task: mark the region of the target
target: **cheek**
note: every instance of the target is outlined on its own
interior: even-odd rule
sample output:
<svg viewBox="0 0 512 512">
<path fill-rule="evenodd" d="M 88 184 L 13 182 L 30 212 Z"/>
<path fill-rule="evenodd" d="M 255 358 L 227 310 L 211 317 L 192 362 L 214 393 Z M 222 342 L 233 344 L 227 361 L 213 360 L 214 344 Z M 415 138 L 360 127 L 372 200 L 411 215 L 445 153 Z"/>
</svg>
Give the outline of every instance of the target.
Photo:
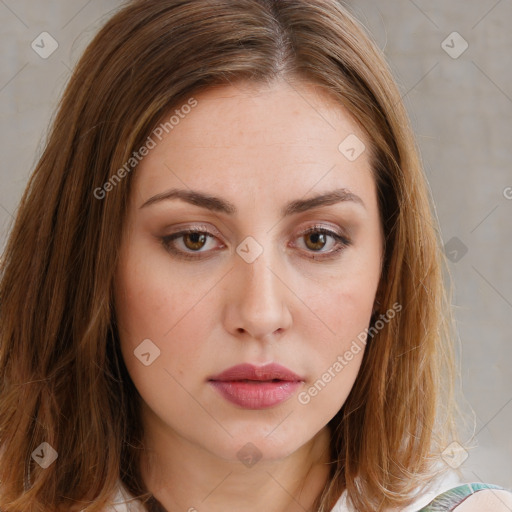
<svg viewBox="0 0 512 512">
<path fill-rule="evenodd" d="M 206 284 L 195 281 L 193 285 L 187 280 L 181 280 L 175 276 L 169 276 L 165 266 L 160 268 L 158 262 L 140 258 L 134 251 L 119 268 L 116 281 L 115 306 L 122 353 L 128 369 L 135 379 L 137 374 L 146 369 L 134 354 L 145 340 L 150 340 L 157 348 L 145 342 L 151 350 L 159 354 L 151 368 L 167 369 L 177 378 L 196 361 L 199 356 L 209 328 L 206 322 L 213 317 L 210 302 L 201 300 L 207 292 Z"/>
<path fill-rule="evenodd" d="M 377 259 L 369 261 L 362 257 L 346 262 L 346 271 L 340 273 L 328 283 L 318 287 L 304 286 L 304 301 L 315 314 L 315 318 L 307 315 L 311 322 L 301 319 L 301 328 L 307 333 L 304 337 L 309 345 L 305 350 L 312 369 L 312 379 L 298 396 L 298 402 L 313 417 L 323 419 L 332 418 L 344 403 L 352 388 L 359 371 L 366 347 L 366 339 L 380 274 Z"/>
<path fill-rule="evenodd" d="M 322 278 L 322 282 L 313 287 L 311 279 L 300 281 L 302 290 L 297 293 L 315 315 L 318 324 L 324 334 L 326 344 L 340 348 L 346 340 L 358 334 L 368 326 L 371 316 L 380 275 L 378 265 L 367 261 L 354 255 L 354 257 L 346 260 L 343 270 L 334 275 L 329 279 Z"/>
<path fill-rule="evenodd" d="M 336 382 L 333 387 L 339 387 L 342 392 L 347 386 L 351 386 L 356 377 L 365 349 L 366 334 L 370 321 L 374 299 L 373 290 L 364 289 L 358 282 L 354 282 L 352 287 L 348 284 L 317 298 L 321 305 L 318 309 L 324 324 L 329 329 L 322 329 L 325 333 L 321 343 L 317 344 L 317 339 L 310 334 L 309 338 L 312 344 L 309 351 L 316 347 L 318 358 L 316 366 L 317 377 L 324 375 L 323 381 Z M 326 372 L 335 373 L 339 377 L 330 379 Z M 342 359 L 342 368 L 336 364 Z"/>
<path fill-rule="evenodd" d="M 353 288 L 318 297 L 318 303 L 322 302 L 322 307 L 317 310 L 322 316 L 322 321 L 329 329 L 322 329 L 325 334 L 319 338 L 310 331 L 308 336 L 309 344 L 305 352 L 312 367 L 311 379 L 297 397 L 299 407 L 312 418 L 319 429 L 336 414 L 345 402 L 353 386 L 359 372 L 366 347 L 366 332 L 369 324 L 373 302 L 373 296 L 358 285 Z"/>
<path fill-rule="evenodd" d="M 374 295 L 373 285 L 370 290 L 362 286 L 360 282 L 351 279 L 338 283 L 337 289 L 333 290 L 324 297 L 319 298 L 323 303 L 321 308 L 329 322 L 329 326 L 336 335 L 347 333 L 353 334 L 355 330 L 365 328 L 370 318 L 373 305 Z"/>
</svg>

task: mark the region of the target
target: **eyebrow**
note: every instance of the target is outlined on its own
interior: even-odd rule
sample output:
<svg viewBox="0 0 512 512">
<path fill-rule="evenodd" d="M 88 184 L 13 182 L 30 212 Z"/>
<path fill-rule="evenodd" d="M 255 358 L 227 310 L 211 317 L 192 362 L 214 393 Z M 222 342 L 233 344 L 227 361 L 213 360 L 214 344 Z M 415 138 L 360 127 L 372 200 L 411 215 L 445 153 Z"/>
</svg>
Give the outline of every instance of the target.
<svg viewBox="0 0 512 512">
<path fill-rule="evenodd" d="M 237 208 L 230 202 L 224 199 L 204 193 L 198 191 L 181 189 L 172 189 L 156 195 L 144 202 L 140 208 L 144 208 L 165 201 L 179 199 L 188 203 L 194 205 L 213 211 L 232 215 L 237 213 Z M 280 214 L 284 217 L 300 213 L 315 208 L 346 202 L 351 202 L 366 208 L 362 199 L 347 188 L 340 188 L 305 199 L 300 199 L 291 201 L 283 207 Z"/>
</svg>

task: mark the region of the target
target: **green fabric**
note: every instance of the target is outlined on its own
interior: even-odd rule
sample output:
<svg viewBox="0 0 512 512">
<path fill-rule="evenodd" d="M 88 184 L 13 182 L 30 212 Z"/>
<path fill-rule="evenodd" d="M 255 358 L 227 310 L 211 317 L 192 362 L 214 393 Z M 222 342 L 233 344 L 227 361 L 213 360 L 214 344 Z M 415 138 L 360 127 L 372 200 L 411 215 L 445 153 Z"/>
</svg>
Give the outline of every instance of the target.
<svg viewBox="0 0 512 512">
<path fill-rule="evenodd" d="M 458 486 L 443 493 L 435 498 L 426 506 L 417 512 L 445 512 L 452 511 L 455 507 L 463 502 L 467 498 L 479 490 L 490 489 L 505 490 L 504 488 L 492 484 L 478 483 L 471 483 Z"/>
</svg>

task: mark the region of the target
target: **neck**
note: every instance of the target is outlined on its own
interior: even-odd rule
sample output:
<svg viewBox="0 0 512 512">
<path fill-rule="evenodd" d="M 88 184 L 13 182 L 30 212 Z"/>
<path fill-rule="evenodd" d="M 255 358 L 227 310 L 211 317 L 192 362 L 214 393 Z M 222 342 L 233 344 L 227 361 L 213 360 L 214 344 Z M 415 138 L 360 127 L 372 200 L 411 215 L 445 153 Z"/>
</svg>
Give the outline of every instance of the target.
<svg viewBox="0 0 512 512">
<path fill-rule="evenodd" d="M 227 510 L 242 510 L 249 512 L 265 510 L 269 512 L 302 512 L 313 510 L 313 506 L 329 479 L 330 434 L 327 426 L 323 428 L 315 437 L 285 458 L 276 460 L 261 460 L 251 467 L 247 467 L 240 463 L 222 459 L 209 452 L 166 430 L 147 432 L 145 438 L 147 449 L 141 461 L 141 471 L 144 482 L 155 498 L 150 507 L 151 512 L 172 512 L 177 511 L 200 512 L 223 512 Z"/>
</svg>

